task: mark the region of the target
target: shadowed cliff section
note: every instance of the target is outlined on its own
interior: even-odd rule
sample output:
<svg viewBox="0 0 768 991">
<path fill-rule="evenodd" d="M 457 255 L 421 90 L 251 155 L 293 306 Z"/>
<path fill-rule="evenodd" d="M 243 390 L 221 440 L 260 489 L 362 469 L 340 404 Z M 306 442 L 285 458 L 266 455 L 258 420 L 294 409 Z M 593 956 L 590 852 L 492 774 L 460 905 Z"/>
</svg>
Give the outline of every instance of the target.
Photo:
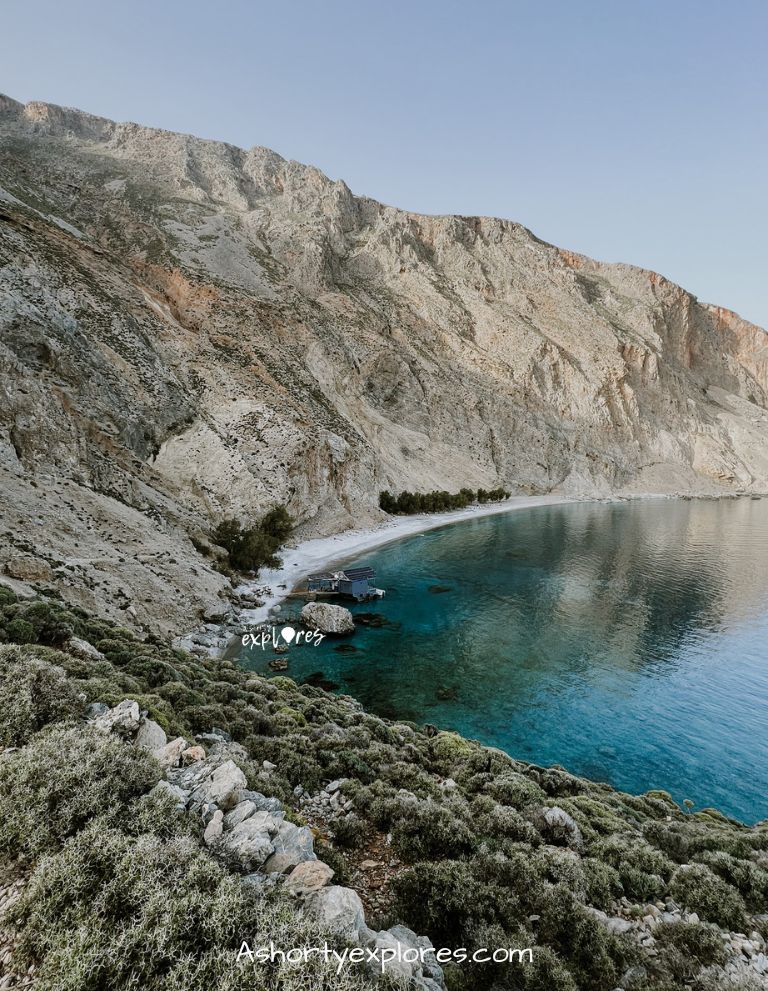
<svg viewBox="0 0 768 991">
<path fill-rule="evenodd" d="M 276 502 L 286 503 L 306 533 L 326 533 L 379 518 L 378 492 L 503 486 L 517 492 L 727 492 L 768 488 L 766 333 L 727 310 L 709 306 L 654 273 L 623 265 L 605 265 L 543 243 L 518 224 L 492 218 L 419 216 L 354 196 L 344 184 L 263 148 L 243 149 L 39 103 L 21 104 L 0 96 L 0 462 L 6 515 L 4 557 L 17 553 L 18 527 L 33 517 L 47 521 L 33 541 L 65 595 L 93 608 L 120 583 L 137 615 L 116 613 L 124 621 L 180 628 L 215 605 L 226 584 L 195 552 L 188 535 L 207 532 L 225 515 L 251 521 Z M 138 560 L 138 538 L 148 534 L 162 548 L 152 562 Z M 178 590 L 157 605 L 158 586 Z M 106 582 L 98 596 L 88 582 Z"/>
</svg>

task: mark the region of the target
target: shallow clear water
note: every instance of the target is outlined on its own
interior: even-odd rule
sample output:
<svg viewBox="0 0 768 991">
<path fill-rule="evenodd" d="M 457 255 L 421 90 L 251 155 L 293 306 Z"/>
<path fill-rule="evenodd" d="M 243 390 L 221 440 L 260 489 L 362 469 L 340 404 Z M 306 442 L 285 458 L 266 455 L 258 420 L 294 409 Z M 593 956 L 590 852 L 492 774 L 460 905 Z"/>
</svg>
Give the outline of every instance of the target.
<svg viewBox="0 0 768 991">
<path fill-rule="evenodd" d="M 679 801 L 690 798 L 697 807 L 713 806 L 748 823 L 768 816 L 768 500 L 653 500 L 616 504 L 591 503 L 533 509 L 459 523 L 400 540 L 354 560 L 376 567 L 378 584 L 388 590 L 385 600 L 352 608 L 357 615 L 374 611 L 387 621 L 381 628 L 361 626 L 351 639 L 291 648 L 287 674 L 298 681 L 318 672 L 377 714 L 450 728 L 537 764 L 559 763 L 571 771 L 634 793 L 664 787 Z M 242 661 L 249 667 L 265 673 L 272 651 L 243 650 Z"/>
</svg>

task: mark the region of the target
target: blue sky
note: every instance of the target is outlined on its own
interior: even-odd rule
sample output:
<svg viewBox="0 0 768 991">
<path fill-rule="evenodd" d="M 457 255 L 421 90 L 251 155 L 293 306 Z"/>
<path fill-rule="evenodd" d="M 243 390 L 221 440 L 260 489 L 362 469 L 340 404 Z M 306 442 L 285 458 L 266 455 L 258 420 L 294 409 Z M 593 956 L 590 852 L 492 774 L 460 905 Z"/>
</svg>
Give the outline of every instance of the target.
<svg viewBox="0 0 768 991">
<path fill-rule="evenodd" d="M 768 328 L 768 281 L 766 277 L 768 110 L 768 4 L 765 0 L 613 2 L 400 0 L 301 0 L 108 2 L 4 0 L 0 36 L 0 90 L 20 100 L 40 99 L 79 107 L 100 114 L 229 141 L 242 146 L 267 145 L 285 156 L 316 165 L 358 192 L 407 209 L 430 213 L 490 214 L 518 220 L 547 241 L 606 260 L 629 262 L 660 271 L 708 301 L 727 306 Z"/>
</svg>

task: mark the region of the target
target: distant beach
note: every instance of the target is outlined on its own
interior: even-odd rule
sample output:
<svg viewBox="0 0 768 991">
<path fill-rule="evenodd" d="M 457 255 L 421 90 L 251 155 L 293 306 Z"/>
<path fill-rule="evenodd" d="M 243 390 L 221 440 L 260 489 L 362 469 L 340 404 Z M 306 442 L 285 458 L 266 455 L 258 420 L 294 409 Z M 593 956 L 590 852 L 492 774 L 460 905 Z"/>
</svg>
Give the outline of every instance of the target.
<svg viewBox="0 0 768 991">
<path fill-rule="evenodd" d="M 266 621 L 274 607 L 280 605 L 302 579 L 319 570 L 328 570 L 336 562 L 345 561 L 354 556 L 398 539 L 469 519 L 541 506 L 564 504 L 584 500 L 579 498 L 556 495 L 515 496 L 497 503 L 472 506 L 465 509 L 441 513 L 395 517 L 373 528 L 349 530 L 335 535 L 307 540 L 294 547 L 285 547 L 280 552 L 282 563 L 278 569 L 264 570 L 258 580 L 243 583 L 238 591 L 257 594 L 263 603 L 259 608 L 241 611 L 242 622 L 257 624 Z"/>
</svg>

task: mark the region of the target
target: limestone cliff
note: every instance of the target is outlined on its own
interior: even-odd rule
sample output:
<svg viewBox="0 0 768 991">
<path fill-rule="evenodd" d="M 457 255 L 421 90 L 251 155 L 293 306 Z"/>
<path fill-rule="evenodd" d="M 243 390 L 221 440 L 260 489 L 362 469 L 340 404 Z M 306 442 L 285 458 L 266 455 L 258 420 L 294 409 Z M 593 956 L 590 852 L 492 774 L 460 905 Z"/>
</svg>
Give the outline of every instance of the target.
<svg viewBox="0 0 768 991">
<path fill-rule="evenodd" d="M 721 492 L 768 489 L 768 337 L 729 310 L 708 306 L 652 271 L 600 263 L 544 243 L 518 224 L 492 218 L 419 216 L 353 195 L 345 185 L 263 148 L 243 149 L 39 103 L 21 104 L 0 96 L 0 479 L 5 517 L 0 552 L 21 578 L 33 553 L 64 595 L 127 620 L 176 630 L 215 606 L 226 584 L 193 547 L 224 514 L 250 519 L 275 502 L 286 502 L 306 533 L 329 532 L 378 518 L 378 490 L 505 486 L 519 492 Z"/>
</svg>

